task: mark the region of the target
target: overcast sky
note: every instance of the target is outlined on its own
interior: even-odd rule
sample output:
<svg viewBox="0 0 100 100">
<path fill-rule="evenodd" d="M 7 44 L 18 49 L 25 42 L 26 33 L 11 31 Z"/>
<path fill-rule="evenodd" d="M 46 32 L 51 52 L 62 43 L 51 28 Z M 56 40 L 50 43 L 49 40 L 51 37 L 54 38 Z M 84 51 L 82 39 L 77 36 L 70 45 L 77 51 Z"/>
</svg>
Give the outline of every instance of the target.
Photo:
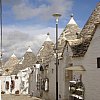
<svg viewBox="0 0 100 100">
<path fill-rule="evenodd" d="M 28 48 L 28 46 L 31 46 L 32 49 L 35 54 L 36 54 L 39 49 L 46 38 L 46 34 L 49 32 L 52 40 L 55 41 L 55 20 L 52 16 L 53 13 L 61 13 L 62 15 L 60 19 L 59 20 L 59 35 L 67 24 L 70 18 L 70 16 L 73 12 L 74 16 L 74 18 L 77 23 L 81 29 L 83 27 L 89 17 L 91 13 L 94 9 L 96 5 L 99 0 L 2 0 L 2 4 L 3 10 L 2 8 L 3 16 L 3 51 L 4 53 L 3 57 L 9 57 L 14 53 L 15 53 L 17 57 L 21 57 L 26 51 Z"/>
</svg>

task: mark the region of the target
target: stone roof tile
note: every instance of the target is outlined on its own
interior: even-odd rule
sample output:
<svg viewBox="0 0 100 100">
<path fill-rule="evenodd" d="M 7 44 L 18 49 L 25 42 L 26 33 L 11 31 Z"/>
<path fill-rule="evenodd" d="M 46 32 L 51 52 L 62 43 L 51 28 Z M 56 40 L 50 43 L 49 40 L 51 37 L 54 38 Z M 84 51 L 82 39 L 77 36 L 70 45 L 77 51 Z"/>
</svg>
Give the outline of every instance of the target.
<svg viewBox="0 0 100 100">
<path fill-rule="evenodd" d="M 48 42 L 47 40 L 48 38 L 47 36 L 46 42 L 45 40 L 37 55 L 37 59 L 40 63 L 44 63 L 48 62 L 52 55 L 53 55 L 54 51 L 54 44 L 51 40 L 50 38 Z"/>
<path fill-rule="evenodd" d="M 80 33 L 82 39 L 82 43 L 76 45 L 72 45 L 71 47 L 73 52 L 73 56 L 76 57 L 80 56 L 84 56 L 87 51 L 91 41 L 94 35 L 96 28 L 96 24 L 100 23 L 100 2 L 99 2 L 94 10 L 88 20 Z"/>
<path fill-rule="evenodd" d="M 58 45 L 59 51 L 57 52 L 62 53 L 63 53 L 63 49 L 65 44 L 65 41 L 69 41 L 73 40 L 77 39 L 77 34 L 80 34 L 81 29 L 79 28 L 74 19 L 73 18 L 74 22 L 75 23 L 71 22 L 70 23 L 71 19 L 74 17 L 71 17 L 70 21 L 69 20 L 70 24 L 68 23 L 63 31 L 60 36 L 58 40 Z M 71 43 L 72 43 L 73 42 L 71 42 Z M 60 47 L 60 48 L 59 49 L 59 47 Z M 61 49 L 61 47 L 62 47 L 62 48 Z M 70 42 L 69 42 L 69 43 L 70 43 Z"/>
<path fill-rule="evenodd" d="M 28 67 L 32 67 L 36 62 L 36 57 L 33 52 L 26 52 L 24 55 L 24 60 L 23 58 L 22 64 L 18 63 L 11 74 L 14 75 L 18 73 L 20 69 L 21 70 L 24 69 Z"/>
</svg>

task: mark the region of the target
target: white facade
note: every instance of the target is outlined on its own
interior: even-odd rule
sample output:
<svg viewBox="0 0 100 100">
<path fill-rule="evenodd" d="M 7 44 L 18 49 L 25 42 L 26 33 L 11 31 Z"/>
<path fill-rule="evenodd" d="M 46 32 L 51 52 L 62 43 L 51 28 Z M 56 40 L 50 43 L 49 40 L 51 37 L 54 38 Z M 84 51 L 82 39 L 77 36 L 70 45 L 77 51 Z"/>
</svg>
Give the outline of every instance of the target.
<svg viewBox="0 0 100 100">
<path fill-rule="evenodd" d="M 40 97 L 40 84 L 39 86 L 41 79 L 40 81 L 41 76 L 40 75 L 40 64 L 34 64 L 32 72 L 30 73 L 29 80 L 29 91 L 30 95 L 38 97 Z M 37 87 L 37 85 L 38 85 L 38 86 Z"/>
<path fill-rule="evenodd" d="M 14 84 L 14 88 L 11 90 L 11 94 L 15 94 L 16 90 L 17 92 L 18 90 L 20 95 L 20 87 L 21 81 L 20 77 L 15 76 L 17 75 L 12 75 L 11 77 L 11 81 L 15 82 L 12 84 Z"/>
<path fill-rule="evenodd" d="M 67 100 L 69 96 L 69 90 L 68 92 L 69 83 L 69 79 L 66 79 L 66 77 L 67 73 L 66 73 L 65 69 L 68 65 L 67 59 L 70 63 L 70 58 L 68 52 L 67 53 L 67 49 L 66 46 L 63 54 L 63 59 L 62 57 L 59 61 L 58 70 L 58 91 L 59 91 L 58 95 L 58 99 L 61 100 Z M 43 93 L 43 98 L 47 100 L 56 100 L 56 63 L 55 65 L 56 61 L 56 60 L 54 56 L 50 59 L 52 60 L 49 62 L 48 72 L 49 86 L 49 91 Z"/>
<path fill-rule="evenodd" d="M 29 84 L 29 74 L 31 73 L 31 69 L 29 68 L 25 68 L 27 69 L 20 70 L 18 74 L 17 75 L 19 79 L 20 77 L 20 82 L 18 84 L 16 88 L 19 88 L 20 86 L 20 94 L 28 94 Z M 16 85 L 17 83 L 19 81 L 16 81 Z"/>
<path fill-rule="evenodd" d="M 16 77 L 15 79 L 16 75 L 11 75 L 13 76 L 0 76 L 1 84 L 1 91 L 5 93 L 6 94 L 15 94 L 16 91 L 19 91 L 18 95 L 20 92 L 20 86 L 21 82 L 20 78 L 16 79 Z M 12 84 L 13 85 L 13 89 L 12 86 Z M 12 83 L 13 80 L 13 84 Z"/>
<path fill-rule="evenodd" d="M 22 70 L 21 69 L 17 75 L 5 76 L 0 76 L 1 84 L 1 91 L 5 93 L 6 94 L 28 94 L 29 82 L 28 81 L 30 72 L 31 74 L 31 69 L 29 68 L 25 68 L 27 69 Z"/>
<path fill-rule="evenodd" d="M 89 47 L 84 57 L 77 57 L 73 58 L 73 66 L 76 65 L 82 65 L 86 71 L 82 71 L 80 74 L 82 74 L 82 81 L 85 87 L 85 96 L 84 94 L 85 100 L 100 100 L 100 93 L 99 95 L 100 91 L 100 85 L 99 87 L 100 83 L 100 77 L 99 79 L 100 72 L 100 68 L 97 68 L 97 58 L 100 57 L 100 45 L 99 47 L 100 39 L 100 25 L 99 25 L 96 30 L 96 32 L 95 32 L 91 42 L 90 43 Z M 77 73 L 78 74 L 80 73 L 76 71 L 74 71 L 73 74 L 74 77 Z"/>
<path fill-rule="evenodd" d="M 100 24 L 97 28 L 91 41 L 87 51 L 84 57 L 72 57 L 72 52 L 70 48 L 67 50 L 69 50 L 68 53 L 66 49 L 65 49 L 63 54 L 63 58 L 60 60 L 59 61 L 59 67 L 58 65 L 59 73 L 59 100 L 66 100 L 70 98 L 69 88 L 70 84 L 69 84 L 71 80 L 74 80 L 78 82 L 82 81 L 85 92 L 84 92 L 83 96 L 85 100 L 100 100 L 100 85 L 99 87 L 100 81 L 100 77 L 99 79 L 100 72 L 100 68 L 97 68 L 97 58 L 100 57 L 100 45 L 99 47 L 100 39 Z M 49 91 L 43 94 L 46 94 L 43 97 L 47 100 L 55 100 L 56 94 L 56 73 L 55 58 L 52 58 L 50 63 L 49 64 L 48 74 L 49 82 Z M 71 66 L 74 67 L 76 66 L 80 68 L 79 70 L 73 70 L 69 73 L 70 72 L 65 69 Z M 78 97 L 81 98 L 82 100 L 82 97 Z M 81 92 L 81 89 L 80 90 Z"/>
<path fill-rule="evenodd" d="M 11 76 L 0 76 L 1 84 L 1 92 L 3 92 L 7 94 L 10 94 L 11 92 L 10 85 L 11 87 Z"/>
</svg>

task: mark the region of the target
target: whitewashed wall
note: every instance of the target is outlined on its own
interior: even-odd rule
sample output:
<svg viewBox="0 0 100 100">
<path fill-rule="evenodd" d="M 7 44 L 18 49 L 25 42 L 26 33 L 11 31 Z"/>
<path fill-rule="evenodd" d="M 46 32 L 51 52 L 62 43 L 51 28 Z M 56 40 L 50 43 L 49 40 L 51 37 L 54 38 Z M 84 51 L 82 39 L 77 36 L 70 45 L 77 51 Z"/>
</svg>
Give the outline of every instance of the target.
<svg viewBox="0 0 100 100">
<path fill-rule="evenodd" d="M 6 93 L 4 94 L 10 94 L 11 92 L 11 76 L 0 76 L 1 84 L 1 91 L 4 92 Z M 9 82 L 9 89 L 6 89 L 6 82 Z"/>
<path fill-rule="evenodd" d="M 40 97 L 40 92 L 41 91 L 37 90 L 37 74 L 40 74 L 40 70 L 39 72 L 40 68 L 40 64 L 35 64 L 35 68 L 33 65 L 33 71 L 34 72 L 30 73 L 29 80 L 29 91 L 30 95 L 37 97 Z"/>
<path fill-rule="evenodd" d="M 82 80 L 85 87 L 85 100 L 100 100 L 100 76 L 99 78 L 100 74 L 100 68 L 97 68 L 97 57 L 100 57 L 100 24 L 97 29 L 91 42 L 87 52 L 86 53 L 84 57 L 85 58 L 74 58 L 73 60 L 74 64 L 79 65 L 77 64 L 83 65 L 83 67 L 87 70 L 82 73 Z"/>
<path fill-rule="evenodd" d="M 0 76 L 1 84 L 1 91 L 5 92 L 5 81 L 6 77 L 4 76 Z"/>
<path fill-rule="evenodd" d="M 85 99 L 88 100 L 100 100 L 100 77 L 99 79 L 100 73 L 100 68 L 97 68 L 97 57 L 100 57 L 100 24 L 97 29 L 91 42 L 87 52 L 84 58 L 84 60 L 83 64 L 86 69 L 86 71 L 83 77 L 83 79 L 86 91 L 85 89 Z"/>
<path fill-rule="evenodd" d="M 56 67 L 55 63 L 56 63 L 55 57 L 54 56 L 51 60 L 50 64 L 49 62 L 49 69 L 48 70 L 49 74 L 48 72 L 49 76 L 48 74 L 49 82 L 49 88 L 48 95 L 50 100 L 56 100 L 55 96 L 56 98 Z"/>
<path fill-rule="evenodd" d="M 61 100 L 67 100 L 69 97 L 69 89 L 68 91 L 69 87 L 69 80 L 70 79 L 66 78 L 66 74 L 67 74 L 65 69 L 69 64 L 70 62 L 71 64 L 71 60 L 69 56 L 69 52 L 67 52 L 67 48 L 65 48 L 63 55 L 63 59 L 60 60 L 59 67 L 59 93 L 61 96 L 62 97 L 58 99 Z"/>
<path fill-rule="evenodd" d="M 11 76 L 13 81 L 14 81 L 14 89 L 12 89 L 11 94 L 15 94 L 16 90 L 17 92 L 18 90 L 20 95 L 20 88 L 21 80 L 19 76 L 18 79 L 15 79 L 15 76 L 17 75 L 13 75 Z"/>
<path fill-rule="evenodd" d="M 6 76 L 5 83 L 5 85 L 8 80 L 9 84 L 9 89 L 6 89 L 5 87 L 5 92 L 6 94 L 10 94 L 11 92 L 10 86 L 11 84 L 11 76 Z"/>
<path fill-rule="evenodd" d="M 69 83 L 69 79 L 66 79 L 66 72 L 65 68 L 67 67 L 70 62 L 71 64 L 71 60 L 67 51 L 67 48 L 65 48 L 64 52 L 63 57 L 60 61 L 59 59 L 58 72 L 58 81 L 59 91 L 58 96 L 59 100 L 67 100 L 69 97 L 69 89 L 68 91 Z M 48 76 L 49 80 L 49 89 L 47 97 L 48 96 L 49 96 L 49 100 L 56 100 L 56 67 L 55 62 L 56 64 L 56 60 L 54 57 L 50 60 L 52 61 L 49 63 L 49 76 L 48 74 L 49 78 Z"/>
<path fill-rule="evenodd" d="M 31 69 L 29 68 L 25 68 L 27 69 L 20 70 L 18 74 L 17 73 L 18 78 L 19 79 L 15 80 L 16 84 L 17 84 L 16 89 L 19 88 L 20 88 L 20 93 L 23 94 L 28 94 L 29 84 L 29 74 L 31 73 Z"/>
</svg>

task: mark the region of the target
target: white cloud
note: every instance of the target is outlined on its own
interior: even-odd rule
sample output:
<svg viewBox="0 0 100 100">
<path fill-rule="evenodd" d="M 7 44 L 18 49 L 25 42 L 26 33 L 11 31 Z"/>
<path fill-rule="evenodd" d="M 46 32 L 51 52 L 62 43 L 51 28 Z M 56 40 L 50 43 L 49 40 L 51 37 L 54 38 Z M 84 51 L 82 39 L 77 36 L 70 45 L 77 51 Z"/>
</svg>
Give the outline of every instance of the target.
<svg viewBox="0 0 100 100">
<path fill-rule="evenodd" d="M 19 57 L 23 55 L 28 47 L 30 45 L 34 53 L 37 53 L 42 44 L 46 38 L 48 31 L 51 35 L 50 36 L 53 41 L 55 41 L 55 28 L 51 27 L 42 27 L 38 25 L 39 26 L 30 25 L 32 26 L 28 25 L 24 26 L 24 25 L 17 26 L 13 25 L 6 25 L 8 26 L 3 26 L 3 42 L 4 54 L 5 58 L 7 55 L 8 57 L 14 52 Z M 39 0 L 35 1 L 40 3 L 39 4 L 38 6 L 31 4 L 30 4 L 29 0 L 3 0 L 3 2 L 12 6 L 13 11 L 17 19 L 24 20 L 29 19 L 35 17 L 44 21 L 44 20 L 48 20 L 52 18 L 52 14 L 56 12 L 59 13 L 60 13 L 64 16 L 63 17 L 68 15 L 72 8 L 73 2 L 72 0 Z M 62 28 L 59 29 L 59 35 L 62 31 Z M 45 2 L 47 3 L 42 3 Z"/>
<path fill-rule="evenodd" d="M 26 27 L 28 26 L 24 27 L 26 26 L 22 27 L 16 26 L 17 27 L 13 26 L 3 26 L 3 42 L 4 56 L 3 56 L 4 58 L 8 56 L 9 57 L 12 53 L 13 55 L 13 51 L 16 55 L 17 54 L 18 57 L 20 57 L 25 53 L 27 48 L 29 47 L 27 46 L 31 46 L 32 49 L 35 54 L 36 54 L 41 46 L 45 40 L 47 35 L 46 35 L 49 31 L 50 35 L 50 36 L 54 43 L 55 39 L 54 41 L 55 37 L 55 28 L 49 27 L 39 28 L 41 27 L 36 26 L 35 25 L 33 29 L 33 26 L 30 26 Z M 63 32 L 62 31 L 62 29 L 59 29 L 59 33 Z"/>
<path fill-rule="evenodd" d="M 48 3 L 42 3 L 42 1 L 38 0 L 37 1 L 37 2 L 41 2 L 40 5 L 36 6 L 32 5 L 28 3 L 28 4 L 22 0 L 20 1 L 22 1 L 19 5 L 17 2 L 17 4 L 13 6 L 13 10 L 15 15 L 17 19 L 25 19 L 23 20 L 28 19 L 34 17 L 39 17 L 41 19 L 47 20 L 51 19 L 52 15 L 52 14 L 58 12 L 56 13 L 60 13 L 64 16 L 63 17 L 66 15 L 67 17 L 67 15 L 72 9 L 73 1 L 71 0 L 43 0 L 47 2 Z"/>
<path fill-rule="evenodd" d="M 2 3 L 8 5 L 18 5 L 23 2 L 25 2 L 25 0 L 2 0 Z"/>
</svg>

